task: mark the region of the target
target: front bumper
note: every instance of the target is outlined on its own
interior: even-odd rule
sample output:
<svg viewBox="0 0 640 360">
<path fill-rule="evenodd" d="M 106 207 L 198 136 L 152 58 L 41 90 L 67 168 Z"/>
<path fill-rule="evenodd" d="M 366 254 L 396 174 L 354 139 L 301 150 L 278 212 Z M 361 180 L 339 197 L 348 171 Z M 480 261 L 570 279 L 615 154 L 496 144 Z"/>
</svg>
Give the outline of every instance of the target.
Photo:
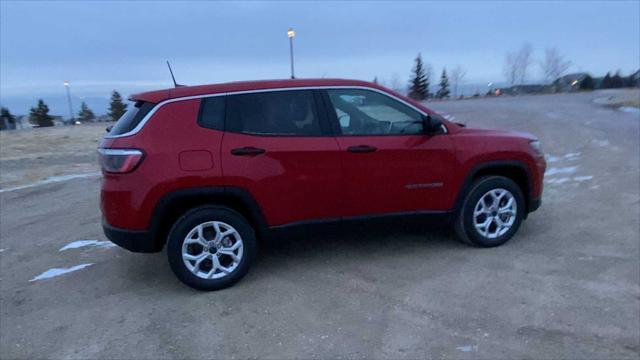
<svg viewBox="0 0 640 360">
<path fill-rule="evenodd" d="M 123 248 L 133 252 L 144 253 L 152 253 L 161 251 L 162 247 L 158 245 L 148 231 L 137 231 L 117 228 L 110 225 L 103 219 L 102 224 L 103 230 L 107 238 L 115 244 Z"/>
<path fill-rule="evenodd" d="M 537 198 L 534 198 L 529 201 L 528 208 L 528 213 L 536 211 L 541 205 L 542 201 L 541 197 Z"/>
</svg>

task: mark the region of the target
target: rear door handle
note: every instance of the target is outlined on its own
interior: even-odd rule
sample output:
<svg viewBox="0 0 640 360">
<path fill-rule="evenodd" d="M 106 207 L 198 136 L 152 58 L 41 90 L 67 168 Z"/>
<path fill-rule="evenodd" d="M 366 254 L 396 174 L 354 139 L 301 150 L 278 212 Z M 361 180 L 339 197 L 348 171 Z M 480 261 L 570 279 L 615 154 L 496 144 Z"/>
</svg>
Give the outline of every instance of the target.
<svg viewBox="0 0 640 360">
<path fill-rule="evenodd" d="M 260 148 L 250 147 L 242 147 L 244 148 L 240 148 L 232 149 L 231 152 L 232 155 L 241 156 L 256 156 L 265 153 L 265 150 Z"/>
<path fill-rule="evenodd" d="M 366 145 L 359 145 L 355 146 L 351 146 L 347 148 L 347 151 L 354 153 L 367 153 L 374 152 L 378 149 L 377 148 L 372 146 Z"/>
</svg>

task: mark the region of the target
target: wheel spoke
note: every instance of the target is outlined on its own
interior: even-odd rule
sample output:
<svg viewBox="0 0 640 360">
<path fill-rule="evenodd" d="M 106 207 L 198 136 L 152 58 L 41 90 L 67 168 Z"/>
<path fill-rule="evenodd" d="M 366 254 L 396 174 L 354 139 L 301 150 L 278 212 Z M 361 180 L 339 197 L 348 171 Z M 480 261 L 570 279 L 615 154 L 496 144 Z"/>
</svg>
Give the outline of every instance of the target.
<svg viewBox="0 0 640 360">
<path fill-rule="evenodd" d="M 221 254 L 227 255 L 231 257 L 235 264 L 240 262 L 240 258 L 235 254 L 233 250 L 227 249 L 222 249 L 218 251 Z"/>
<path fill-rule="evenodd" d="M 183 254 L 183 258 L 190 261 L 195 261 L 195 263 L 192 268 L 191 270 L 194 274 L 199 272 L 200 268 L 200 264 L 211 254 L 205 253 L 204 252 L 198 255 Z"/>
<path fill-rule="evenodd" d="M 207 244 L 205 240 L 203 238 L 199 237 L 197 238 L 193 238 L 185 239 L 185 244 L 198 244 L 203 246 L 207 246 Z"/>
<path fill-rule="evenodd" d="M 475 226 L 481 233 L 481 234 L 485 235 L 488 233 L 488 229 L 491 224 L 493 221 L 493 217 L 487 217 L 485 221 L 483 223 L 475 224 Z"/>
<path fill-rule="evenodd" d="M 210 278 L 215 274 L 216 270 L 220 269 L 221 266 L 219 260 L 217 256 L 213 256 L 211 257 L 212 261 L 212 267 L 211 271 L 207 274 L 207 277 Z"/>
<path fill-rule="evenodd" d="M 512 216 L 515 215 L 515 210 L 511 208 L 503 208 L 498 211 L 498 214 L 507 214 Z"/>
</svg>

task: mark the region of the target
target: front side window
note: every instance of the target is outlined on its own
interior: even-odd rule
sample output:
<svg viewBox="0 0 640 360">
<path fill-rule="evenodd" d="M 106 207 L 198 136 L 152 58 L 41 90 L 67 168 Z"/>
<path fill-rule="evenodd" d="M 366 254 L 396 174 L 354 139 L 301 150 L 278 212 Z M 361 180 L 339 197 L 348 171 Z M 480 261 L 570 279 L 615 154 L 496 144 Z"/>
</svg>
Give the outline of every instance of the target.
<svg viewBox="0 0 640 360">
<path fill-rule="evenodd" d="M 227 117 L 226 128 L 230 131 L 258 135 L 314 136 L 321 136 L 321 129 L 315 106 L 313 92 L 309 89 L 299 91 L 280 91 L 233 95 L 227 96 Z"/>
<path fill-rule="evenodd" d="M 422 115 L 412 108 L 388 96 L 370 90 L 354 89 L 333 89 L 327 91 L 343 135 L 396 135 L 423 134 Z"/>
</svg>

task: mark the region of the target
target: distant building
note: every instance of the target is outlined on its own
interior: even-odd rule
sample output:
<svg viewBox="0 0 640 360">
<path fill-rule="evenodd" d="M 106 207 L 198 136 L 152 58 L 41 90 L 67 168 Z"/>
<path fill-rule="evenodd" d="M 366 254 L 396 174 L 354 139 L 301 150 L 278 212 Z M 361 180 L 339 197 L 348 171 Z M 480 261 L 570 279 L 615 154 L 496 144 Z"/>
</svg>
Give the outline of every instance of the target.
<svg viewBox="0 0 640 360">
<path fill-rule="evenodd" d="M 565 75 L 555 80 L 552 85 L 555 92 L 570 92 L 579 90 L 579 86 L 583 79 L 589 75 L 588 73 L 574 73 L 572 74 Z"/>
</svg>

